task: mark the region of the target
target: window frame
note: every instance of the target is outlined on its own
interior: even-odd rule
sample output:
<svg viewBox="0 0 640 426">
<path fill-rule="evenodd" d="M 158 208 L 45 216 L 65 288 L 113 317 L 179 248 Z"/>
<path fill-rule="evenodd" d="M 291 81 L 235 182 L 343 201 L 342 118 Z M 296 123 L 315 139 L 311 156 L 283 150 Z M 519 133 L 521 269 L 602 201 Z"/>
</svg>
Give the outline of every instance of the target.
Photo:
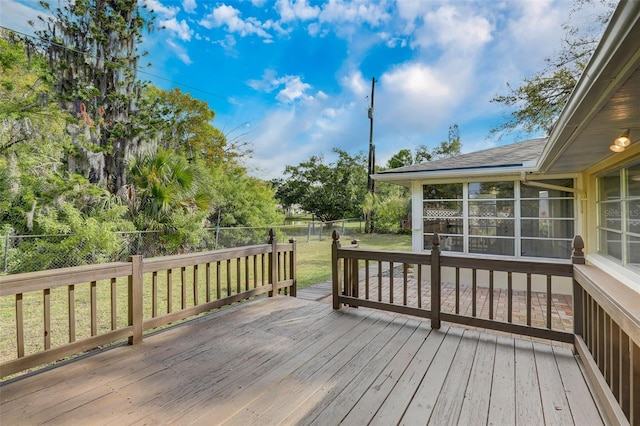
<svg viewBox="0 0 640 426">
<path fill-rule="evenodd" d="M 640 263 L 631 262 L 631 251 L 630 246 L 631 242 L 640 244 L 640 232 L 631 231 L 630 222 L 635 219 L 630 219 L 629 206 L 633 203 L 640 203 L 640 194 L 632 195 L 629 189 L 630 176 L 628 171 L 632 168 L 640 168 L 640 163 L 636 159 L 621 166 L 604 171 L 596 176 L 596 221 L 597 253 L 626 268 L 636 273 L 640 272 Z M 615 175 L 618 181 L 617 198 L 602 199 L 603 190 L 605 186 L 604 179 Z M 604 240 L 603 233 L 619 235 L 617 247 L 619 249 L 620 257 L 610 253 L 608 246 L 613 240 L 606 239 L 607 249 L 603 251 Z M 611 219 L 603 218 L 603 209 L 609 205 L 617 207 L 617 214 Z M 619 227 L 609 227 L 611 221 L 619 221 Z"/>
<path fill-rule="evenodd" d="M 509 259 L 522 259 L 560 261 L 565 261 L 569 258 L 559 257 L 526 256 L 522 254 L 522 240 L 533 241 L 565 241 L 570 245 L 577 232 L 578 218 L 576 189 L 577 179 L 573 176 L 545 176 L 544 178 L 530 179 L 529 182 L 536 182 L 547 183 L 554 180 L 571 180 L 573 186 L 567 189 L 568 196 L 549 197 L 550 200 L 567 200 L 571 203 L 572 217 L 551 217 L 543 218 L 538 216 L 522 218 L 521 205 L 522 201 L 542 200 L 541 198 L 523 197 L 522 190 L 523 183 L 518 179 L 471 179 L 455 183 L 463 185 L 463 198 L 457 200 L 463 202 L 463 233 L 458 235 L 438 234 L 446 237 L 453 236 L 463 237 L 463 251 L 451 251 L 445 249 L 447 253 L 483 257 L 497 257 Z M 513 183 L 513 198 L 496 198 L 491 200 L 496 202 L 503 201 L 509 201 L 513 203 L 513 214 L 502 219 L 513 221 L 513 236 L 491 236 L 491 238 L 509 240 L 513 241 L 513 254 L 499 254 L 471 252 L 470 247 L 470 240 L 474 238 L 470 233 L 472 219 L 499 219 L 499 217 L 470 217 L 470 203 L 477 201 L 482 201 L 482 198 L 471 198 L 469 192 L 469 186 L 476 183 Z M 571 221 L 572 234 L 570 238 L 552 237 L 522 237 L 522 226 L 523 220 Z M 421 231 L 422 251 L 430 251 L 430 240 L 433 234 L 427 232 L 424 226 L 429 217 L 425 215 L 424 204 L 436 200 L 425 198 L 425 186 L 436 185 L 446 185 L 455 182 L 448 181 L 429 182 L 423 181 L 420 186 L 422 206 Z"/>
</svg>

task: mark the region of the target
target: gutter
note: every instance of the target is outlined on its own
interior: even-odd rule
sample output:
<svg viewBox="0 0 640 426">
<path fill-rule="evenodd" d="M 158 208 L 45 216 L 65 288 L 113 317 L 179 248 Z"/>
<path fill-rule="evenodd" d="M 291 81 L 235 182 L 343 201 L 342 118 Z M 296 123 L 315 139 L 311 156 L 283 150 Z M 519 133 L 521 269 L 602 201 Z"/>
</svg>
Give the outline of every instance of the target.
<svg viewBox="0 0 640 426">
<path fill-rule="evenodd" d="M 506 175 L 513 176 L 518 176 L 523 173 L 534 172 L 538 171 L 535 167 L 519 166 L 510 166 L 506 167 L 493 167 L 466 169 L 456 169 L 406 172 L 384 173 L 372 174 L 371 178 L 375 180 L 391 182 L 396 181 L 402 181 L 441 178 L 459 178 L 483 176 L 497 177 Z"/>
</svg>

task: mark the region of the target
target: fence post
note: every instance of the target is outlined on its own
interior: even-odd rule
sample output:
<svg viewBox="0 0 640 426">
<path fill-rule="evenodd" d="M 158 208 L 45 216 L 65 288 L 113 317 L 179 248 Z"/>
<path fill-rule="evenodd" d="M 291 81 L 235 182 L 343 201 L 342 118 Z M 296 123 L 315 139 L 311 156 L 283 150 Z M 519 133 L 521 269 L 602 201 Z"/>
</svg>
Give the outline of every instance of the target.
<svg viewBox="0 0 640 426">
<path fill-rule="evenodd" d="M 290 260 L 290 277 L 293 282 L 291 287 L 290 294 L 293 298 L 297 296 L 297 272 L 296 261 L 297 263 L 296 254 L 296 239 L 292 237 L 289 241 L 292 245 L 292 250 Z"/>
<path fill-rule="evenodd" d="M 308 224 L 307 241 L 307 243 L 310 242 L 311 235 L 312 231 L 311 232 L 312 226 L 312 224 Z"/>
<path fill-rule="evenodd" d="M 339 309 L 340 305 L 338 301 L 338 297 L 340 293 L 340 284 L 339 280 L 340 274 L 340 268 L 338 256 L 338 250 L 340 247 L 340 236 L 338 232 L 334 230 L 332 234 L 332 287 L 333 309 Z"/>
<path fill-rule="evenodd" d="M 583 337 L 584 332 L 583 315 L 583 301 L 582 299 L 583 293 L 581 285 L 575 279 L 575 266 L 572 273 L 573 275 L 573 312 L 574 334 Z M 576 235 L 573 240 L 572 264 L 575 265 L 582 265 L 586 263 L 584 255 L 584 241 L 580 235 Z"/>
<path fill-rule="evenodd" d="M 129 277 L 128 284 L 128 325 L 133 326 L 132 335 L 127 339 L 130 345 L 141 343 L 143 338 L 143 306 L 142 308 L 143 263 L 141 255 L 130 256 L 129 260 L 132 264 L 132 273 Z"/>
<path fill-rule="evenodd" d="M 431 324 L 432 328 L 439 329 L 441 325 L 440 316 L 441 304 L 440 295 L 441 279 L 440 256 L 440 243 L 439 236 L 436 232 L 433 236 L 433 240 L 431 254 Z"/>
<path fill-rule="evenodd" d="M 270 281 L 272 285 L 272 290 L 268 292 L 269 297 L 273 297 L 273 296 L 278 294 L 278 269 L 277 240 L 276 233 L 272 227 L 269 231 L 269 240 L 268 242 L 271 246 L 271 251 L 269 255 L 269 271 Z"/>
</svg>

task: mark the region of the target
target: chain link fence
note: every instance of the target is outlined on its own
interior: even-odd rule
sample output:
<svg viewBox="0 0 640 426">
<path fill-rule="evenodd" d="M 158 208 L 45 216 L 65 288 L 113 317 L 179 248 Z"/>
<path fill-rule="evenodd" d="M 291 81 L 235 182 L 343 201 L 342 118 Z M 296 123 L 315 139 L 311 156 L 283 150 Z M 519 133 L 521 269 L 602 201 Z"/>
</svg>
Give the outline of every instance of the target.
<svg viewBox="0 0 640 426">
<path fill-rule="evenodd" d="M 269 229 L 274 228 L 278 242 L 285 242 L 294 237 L 298 243 L 317 241 L 330 238 L 334 229 L 344 236 L 355 235 L 363 231 L 363 223 L 361 219 L 346 219 L 330 222 L 303 222 L 286 225 L 266 227 L 227 227 L 205 228 L 195 235 L 182 233 L 178 230 L 171 232 L 149 231 L 117 232 L 109 236 L 108 243 L 94 245 L 73 234 L 43 235 L 10 235 L 0 236 L 0 274 L 12 274 L 67 267 L 116 261 L 125 261 L 131 255 L 141 255 L 149 257 L 188 253 L 266 243 L 268 239 Z"/>
</svg>

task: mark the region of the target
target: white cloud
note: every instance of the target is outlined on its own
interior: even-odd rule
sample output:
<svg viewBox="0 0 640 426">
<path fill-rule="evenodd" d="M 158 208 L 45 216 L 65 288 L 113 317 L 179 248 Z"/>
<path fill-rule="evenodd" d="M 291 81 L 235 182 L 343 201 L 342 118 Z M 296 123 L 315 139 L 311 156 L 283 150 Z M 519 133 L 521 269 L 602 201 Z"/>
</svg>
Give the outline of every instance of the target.
<svg viewBox="0 0 640 426">
<path fill-rule="evenodd" d="M 322 8 L 319 18 L 320 22 L 337 23 L 349 22 L 354 23 L 366 23 L 373 27 L 375 27 L 389 20 L 390 16 L 386 10 L 387 6 L 386 1 L 355 0 L 351 2 L 347 2 L 343 0 L 329 0 Z"/>
<path fill-rule="evenodd" d="M 414 45 L 424 48 L 428 48 L 434 44 L 443 49 L 450 49 L 458 54 L 463 53 L 476 52 L 492 40 L 492 24 L 484 17 L 477 15 L 478 10 L 447 5 L 441 7 L 434 11 L 427 12 L 423 18 L 423 25 L 418 28 L 415 33 L 416 37 Z"/>
<path fill-rule="evenodd" d="M 296 20 L 307 21 L 316 18 L 320 12 L 320 8 L 316 6 L 310 6 L 306 0 L 278 0 L 274 8 L 279 12 L 281 22 L 290 22 Z"/>
<path fill-rule="evenodd" d="M 195 13 L 197 7 L 196 0 L 183 0 L 182 5 L 183 8 L 185 12 L 190 13 Z"/>
<path fill-rule="evenodd" d="M 431 125 L 438 124 L 451 111 L 458 97 L 454 93 L 453 81 L 447 75 L 440 75 L 435 68 L 419 62 L 414 62 L 401 65 L 382 75 L 375 108 L 380 121 L 397 129 L 402 129 L 409 132 L 427 128 Z"/>
<path fill-rule="evenodd" d="M 176 35 L 180 39 L 184 41 L 190 41 L 192 36 L 193 36 L 194 32 L 189 26 L 185 20 L 178 21 L 176 18 L 172 18 L 168 20 L 163 20 L 159 21 L 160 26 L 166 28 L 171 33 Z"/>
<path fill-rule="evenodd" d="M 278 85 L 284 85 L 284 89 L 280 90 L 276 98 L 278 101 L 286 103 L 291 103 L 299 99 L 309 98 L 305 93 L 307 90 L 311 88 L 311 85 L 303 82 L 300 76 L 285 76 L 277 80 Z"/>
<path fill-rule="evenodd" d="M 255 18 L 250 17 L 246 20 L 241 19 L 239 10 L 231 6 L 222 5 L 217 7 L 208 15 L 203 18 L 200 22 L 201 25 L 209 29 L 216 27 L 226 26 L 230 32 L 237 33 L 243 37 L 249 35 L 256 35 L 270 40 L 271 36 L 264 30 L 260 21 Z"/>
<path fill-rule="evenodd" d="M 273 91 L 276 86 L 277 88 L 277 74 L 275 70 L 271 69 L 266 69 L 263 73 L 261 80 L 249 80 L 247 83 L 249 86 L 258 91 L 267 92 L 267 93 Z"/>
<path fill-rule="evenodd" d="M 358 71 L 353 72 L 346 76 L 341 79 L 341 85 L 349 90 L 354 94 L 360 97 L 367 95 L 368 91 L 368 84 L 365 80 L 360 70 L 356 70 Z"/>
<path fill-rule="evenodd" d="M 175 7 L 169 7 L 164 5 L 158 0 L 143 0 L 149 10 L 156 13 L 158 17 L 168 19 L 175 17 L 179 11 L 179 8 Z"/>
</svg>

